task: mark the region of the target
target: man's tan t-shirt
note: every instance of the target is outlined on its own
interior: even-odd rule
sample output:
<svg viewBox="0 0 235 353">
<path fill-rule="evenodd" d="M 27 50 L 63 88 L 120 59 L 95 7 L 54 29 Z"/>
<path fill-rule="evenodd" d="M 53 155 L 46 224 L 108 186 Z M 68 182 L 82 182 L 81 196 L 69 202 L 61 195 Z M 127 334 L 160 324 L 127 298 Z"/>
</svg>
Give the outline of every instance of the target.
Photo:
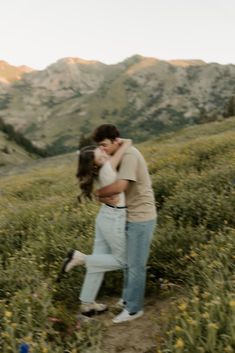
<svg viewBox="0 0 235 353">
<path fill-rule="evenodd" d="M 128 217 L 128 221 L 133 222 L 138 222 L 150 220 L 156 218 L 156 210 L 154 196 L 150 178 L 146 163 L 141 153 L 134 147 L 130 147 L 124 155 L 119 169 L 117 179 L 122 179 L 130 181 L 127 189 L 125 193 L 126 197 L 127 213 Z"/>
</svg>

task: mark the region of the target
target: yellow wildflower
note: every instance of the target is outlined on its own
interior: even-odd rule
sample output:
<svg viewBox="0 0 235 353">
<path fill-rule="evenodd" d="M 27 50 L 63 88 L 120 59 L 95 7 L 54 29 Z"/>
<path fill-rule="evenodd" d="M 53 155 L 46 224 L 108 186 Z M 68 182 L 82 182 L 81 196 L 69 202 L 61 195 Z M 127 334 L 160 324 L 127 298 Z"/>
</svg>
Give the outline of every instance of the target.
<svg viewBox="0 0 235 353">
<path fill-rule="evenodd" d="M 182 303 L 178 305 L 178 307 L 181 311 L 185 311 L 187 307 L 187 303 Z"/>
<path fill-rule="evenodd" d="M 5 311 L 5 317 L 7 318 L 11 318 L 12 316 L 12 312 L 8 311 Z"/>
<path fill-rule="evenodd" d="M 174 346 L 176 349 L 183 349 L 184 347 L 184 342 L 182 338 L 178 338 Z"/>
<path fill-rule="evenodd" d="M 217 330 L 219 328 L 218 324 L 211 322 L 213 323 L 209 323 L 208 326 L 208 328 L 215 329 Z"/>
<path fill-rule="evenodd" d="M 190 318 L 186 321 L 191 325 L 194 326 L 198 325 L 197 324 L 196 320 L 194 320 Z"/>
<path fill-rule="evenodd" d="M 198 255 L 195 251 L 191 251 L 190 256 L 194 258 L 198 256 Z"/>
<path fill-rule="evenodd" d="M 24 341 L 29 344 L 32 344 L 32 337 L 33 336 L 29 335 L 24 337 Z"/>
<path fill-rule="evenodd" d="M 182 328 L 180 326 L 176 325 L 175 327 L 175 331 L 178 332 L 182 331 Z"/>
<path fill-rule="evenodd" d="M 235 299 L 232 300 L 231 301 L 230 299 L 229 304 L 231 308 L 235 309 Z"/>
</svg>

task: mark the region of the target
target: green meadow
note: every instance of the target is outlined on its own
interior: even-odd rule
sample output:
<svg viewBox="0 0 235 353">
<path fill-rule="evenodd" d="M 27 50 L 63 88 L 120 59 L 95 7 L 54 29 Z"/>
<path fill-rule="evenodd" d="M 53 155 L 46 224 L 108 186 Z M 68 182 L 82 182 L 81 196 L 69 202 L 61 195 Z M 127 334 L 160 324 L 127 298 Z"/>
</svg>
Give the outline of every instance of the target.
<svg viewBox="0 0 235 353">
<path fill-rule="evenodd" d="M 162 327 L 161 338 L 156 337 L 157 353 L 222 353 L 235 351 L 235 165 L 235 117 L 218 122 L 191 127 L 153 139 L 138 146 L 146 158 L 152 178 L 158 212 L 158 224 L 155 233 L 148 265 L 147 296 L 170 299 L 169 307 L 164 315 L 157 312 L 153 320 L 157 320 Z M 56 278 L 67 249 L 75 247 L 85 252 L 90 252 L 92 248 L 95 216 L 100 205 L 95 202 L 78 203 L 76 197 L 79 192 L 76 177 L 76 154 L 68 154 L 36 161 L 23 167 L 15 167 L 13 172 L 0 173 L 0 351 L 4 353 L 16 353 L 20 343 L 28 343 L 32 353 L 102 352 L 102 336 L 105 329 L 101 323 L 82 325 L 78 330 L 76 326 L 78 306 L 78 296 L 85 271 L 81 268 L 74 270 L 57 284 Z M 118 272 L 106 276 L 100 296 L 120 297 L 122 274 Z"/>
</svg>

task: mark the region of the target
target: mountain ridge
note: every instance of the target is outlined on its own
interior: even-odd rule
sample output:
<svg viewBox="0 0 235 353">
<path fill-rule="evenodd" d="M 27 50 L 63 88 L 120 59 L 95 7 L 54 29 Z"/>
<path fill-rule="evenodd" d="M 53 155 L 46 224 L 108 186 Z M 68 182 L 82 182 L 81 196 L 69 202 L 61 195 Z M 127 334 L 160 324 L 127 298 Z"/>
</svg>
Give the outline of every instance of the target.
<svg viewBox="0 0 235 353">
<path fill-rule="evenodd" d="M 6 83 L 10 83 L 15 81 L 21 79 L 22 75 L 23 75 L 26 73 L 28 73 L 34 70 L 34 69 L 25 65 L 15 66 L 10 64 L 6 61 L 4 60 L 0 60 L 0 82 Z"/>
<path fill-rule="evenodd" d="M 44 70 L 34 70 L 24 74 L 17 80 L 5 86 L 0 85 L 0 118 L 5 122 L 12 125 L 18 131 L 40 148 L 48 148 L 52 154 L 68 151 L 77 147 L 80 137 L 88 134 L 96 125 L 107 122 L 117 124 L 123 133 L 140 141 L 167 131 L 171 131 L 187 125 L 221 119 L 225 116 L 227 107 L 233 99 L 235 88 L 235 65 L 222 65 L 215 63 L 206 63 L 201 60 L 174 60 L 166 61 L 151 57 L 147 58 L 140 55 L 134 55 L 116 64 L 108 65 L 97 61 L 71 57 L 63 58 L 50 65 Z"/>
</svg>

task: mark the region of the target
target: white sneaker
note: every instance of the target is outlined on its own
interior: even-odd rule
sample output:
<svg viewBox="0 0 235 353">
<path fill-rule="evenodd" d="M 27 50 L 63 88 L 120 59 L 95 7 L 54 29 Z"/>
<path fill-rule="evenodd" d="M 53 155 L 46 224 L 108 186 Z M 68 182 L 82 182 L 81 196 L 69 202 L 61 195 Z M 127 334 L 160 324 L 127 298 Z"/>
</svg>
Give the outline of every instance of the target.
<svg viewBox="0 0 235 353">
<path fill-rule="evenodd" d="M 120 323 L 128 321 L 131 321 L 142 316 L 144 313 L 143 309 L 133 314 L 130 314 L 125 308 L 120 314 L 113 318 L 113 323 Z"/>
<path fill-rule="evenodd" d="M 67 254 L 67 255 L 64 261 L 61 272 L 64 273 L 65 273 L 69 272 L 72 268 L 76 266 L 85 264 L 86 255 L 83 253 L 79 251 L 75 250 L 70 250 Z"/>
<path fill-rule="evenodd" d="M 80 308 L 83 315 L 90 316 L 97 314 L 100 314 L 108 310 L 108 306 L 105 304 L 99 303 L 93 302 L 95 303 L 85 303 L 81 304 Z"/>
</svg>

